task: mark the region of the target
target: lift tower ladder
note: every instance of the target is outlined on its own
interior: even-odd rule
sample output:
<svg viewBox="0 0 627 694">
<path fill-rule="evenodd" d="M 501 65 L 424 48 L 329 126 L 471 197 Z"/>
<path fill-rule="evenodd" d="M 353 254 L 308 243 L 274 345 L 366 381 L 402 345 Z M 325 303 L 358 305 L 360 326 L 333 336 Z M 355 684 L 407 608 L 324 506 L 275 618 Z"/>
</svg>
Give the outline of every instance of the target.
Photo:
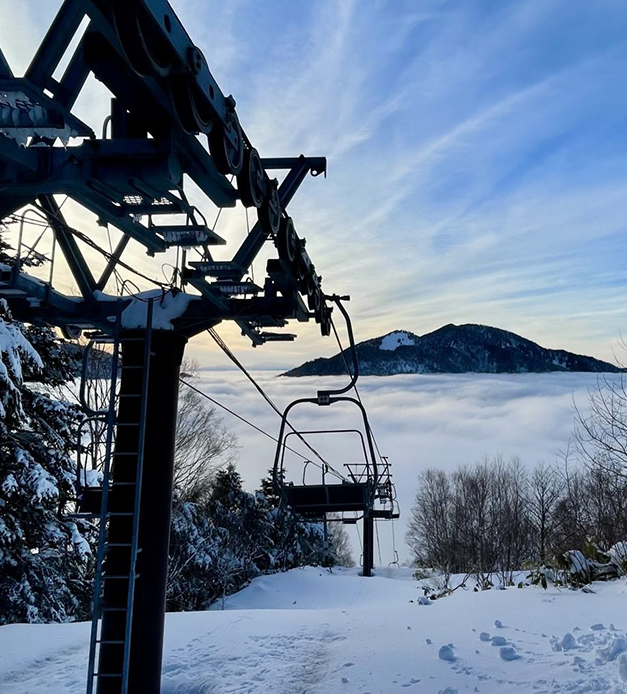
<svg viewBox="0 0 627 694">
<path fill-rule="evenodd" d="M 110 406 L 106 438 L 107 453 L 105 462 L 100 523 L 88 670 L 87 694 L 128 694 L 129 671 L 135 590 L 138 574 L 140 503 L 144 461 L 146 418 L 151 349 L 153 300 L 147 303 L 147 325 L 144 337 L 122 333 L 118 319 L 114 341 Z M 143 344 L 143 364 L 126 364 L 124 360 L 125 352 L 132 347 L 130 343 Z M 122 374 L 123 384 L 119 399 L 119 414 L 115 417 L 115 390 L 118 370 Z M 117 429 L 115 451 L 112 456 L 113 427 Z M 122 349 L 123 361 L 119 364 L 119 350 Z M 99 624 L 100 617 L 108 616 Z M 125 372 L 134 371 L 129 377 Z"/>
</svg>

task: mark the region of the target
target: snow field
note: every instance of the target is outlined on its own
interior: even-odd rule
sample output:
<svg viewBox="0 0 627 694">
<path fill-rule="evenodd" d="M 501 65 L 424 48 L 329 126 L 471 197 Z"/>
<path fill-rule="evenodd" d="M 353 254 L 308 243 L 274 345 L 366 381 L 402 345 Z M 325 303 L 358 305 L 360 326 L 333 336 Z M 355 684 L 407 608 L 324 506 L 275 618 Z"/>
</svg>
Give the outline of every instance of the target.
<svg viewBox="0 0 627 694">
<path fill-rule="evenodd" d="M 409 691 L 416 694 L 569 692 L 575 694 L 594 692 L 627 693 L 627 579 L 594 586 L 594 593 L 533 587 L 477 592 L 460 590 L 431 604 L 419 604 L 423 594 L 410 569 L 382 569 L 371 579 L 360 578 L 356 569 L 327 570 L 309 567 L 259 579 L 209 612 L 167 615 L 162 694 L 313 694 L 317 693 L 384 694 Z M 0 627 L 0 693 L 5 694 L 83 694 L 89 631 L 87 623 L 62 625 L 13 625 Z"/>
</svg>

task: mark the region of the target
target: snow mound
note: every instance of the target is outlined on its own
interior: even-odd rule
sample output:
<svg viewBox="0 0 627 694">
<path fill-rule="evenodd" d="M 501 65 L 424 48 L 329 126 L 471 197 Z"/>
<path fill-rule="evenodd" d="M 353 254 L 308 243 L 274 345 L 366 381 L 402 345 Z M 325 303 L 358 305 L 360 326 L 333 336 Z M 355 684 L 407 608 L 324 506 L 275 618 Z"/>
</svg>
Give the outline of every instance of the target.
<svg viewBox="0 0 627 694">
<path fill-rule="evenodd" d="M 307 610 L 332 609 L 362 605 L 372 606 L 381 602 L 391 600 L 406 605 L 406 597 L 416 597 L 410 591 L 416 590 L 417 583 L 411 580 L 411 569 L 374 571 L 376 575 L 364 580 L 358 567 L 351 569 L 336 567 L 331 570 L 319 567 L 304 567 L 282 573 L 264 576 L 254 579 L 249 586 L 238 593 L 226 598 L 224 605 L 225 610 L 254 610 L 258 609 L 291 610 Z M 400 581 L 410 590 L 407 596 L 392 585 Z M 222 604 L 217 604 L 211 609 L 222 609 Z"/>
<path fill-rule="evenodd" d="M 600 664 L 613 661 L 620 655 L 627 652 L 627 639 L 620 637 L 613 640 L 608 647 L 599 650 L 597 660 Z"/>
<path fill-rule="evenodd" d="M 513 646 L 507 646 L 500 649 L 500 658 L 505 661 L 511 661 L 519 659 L 521 657 Z"/>
<path fill-rule="evenodd" d="M 456 659 L 453 649 L 450 645 L 444 645 L 439 649 L 438 656 L 439 659 L 449 662 L 454 662 Z"/>
</svg>

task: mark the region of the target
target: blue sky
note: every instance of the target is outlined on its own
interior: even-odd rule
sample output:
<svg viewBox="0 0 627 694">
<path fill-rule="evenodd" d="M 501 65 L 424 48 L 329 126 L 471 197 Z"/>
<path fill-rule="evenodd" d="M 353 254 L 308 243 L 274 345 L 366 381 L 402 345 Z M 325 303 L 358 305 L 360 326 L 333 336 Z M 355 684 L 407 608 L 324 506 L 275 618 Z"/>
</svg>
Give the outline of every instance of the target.
<svg viewBox="0 0 627 694">
<path fill-rule="evenodd" d="M 242 124 L 262 156 L 307 154 L 328 156 L 328 177 L 305 181 L 290 210 L 328 291 L 350 294 L 357 338 L 363 340 L 398 328 L 423 334 L 448 323 L 477 322 L 511 330 L 543 344 L 612 360 L 621 334 L 627 332 L 627 246 L 625 201 L 627 192 L 627 5 L 619 0 L 457 0 L 453 2 L 401 0 L 278 2 L 173 0 L 171 4 L 205 54 L 222 90 L 235 96 Z M 0 43 L 19 74 L 60 1 L 1 1 Z M 293 325 L 300 338 L 292 345 L 268 345 L 253 352 L 232 328 L 222 331 L 246 363 L 288 365 L 334 351 L 333 342 L 320 338 L 314 326 Z M 226 216 L 220 232 L 234 243 L 244 224 L 241 208 Z M 104 103 L 93 86 L 79 107 L 98 122 Z M 191 343 L 192 352 L 204 363 L 221 363 L 202 338 Z"/>
</svg>

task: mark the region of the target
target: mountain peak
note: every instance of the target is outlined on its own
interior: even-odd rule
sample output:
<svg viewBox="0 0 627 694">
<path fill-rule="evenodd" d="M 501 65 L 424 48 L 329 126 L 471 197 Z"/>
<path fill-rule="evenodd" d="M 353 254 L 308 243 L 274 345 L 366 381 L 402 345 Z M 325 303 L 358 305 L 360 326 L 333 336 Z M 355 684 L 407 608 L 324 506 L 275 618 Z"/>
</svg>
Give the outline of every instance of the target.
<svg viewBox="0 0 627 694">
<path fill-rule="evenodd" d="M 615 372 L 623 370 L 614 365 L 586 356 L 574 354 L 563 350 L 546 349 L 528 339 L 506 330 L 478 324 L 467 324 L 457 325 L 450 323 L 422 336 L 405 330 L 396 330 L 379 337 L 359 343 L 356 348 L 362 375 L 391 375 L 405 373 L 462 373 L 467 372 L 486 373 L 565 372 L 569 371 L 590 372 Z M 285 373 L 285 376 L 340 375 L 345 373 L 345 364 L 341 354 L 327 359 L 321 358 L 306 363 Z"/>
</svg>

